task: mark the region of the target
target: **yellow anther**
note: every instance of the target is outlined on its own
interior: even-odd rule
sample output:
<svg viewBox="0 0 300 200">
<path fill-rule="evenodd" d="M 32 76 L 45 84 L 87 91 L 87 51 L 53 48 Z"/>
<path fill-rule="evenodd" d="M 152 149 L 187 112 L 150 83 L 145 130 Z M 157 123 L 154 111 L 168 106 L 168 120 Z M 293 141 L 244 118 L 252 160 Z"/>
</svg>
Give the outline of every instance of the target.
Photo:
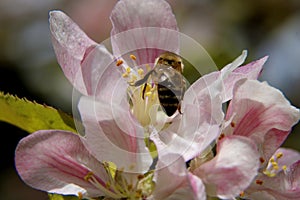
<svg viewBox="0 0 300 200">
<path fill-rule="evenodd" d="M 144 73 L 144 70 L 140 68 L 138 69 L 138 73 L 141 77 Z"/>
<path fill-rule="evenodd" d="M 127 67 L 126 70 L 127 73 L 130 73 L 131 72 L 131 68 L 129 67 Z"/>
<path fill-rule="evenodd" d="M 245 192 L 243 190 L 239 195 L 240 197 L 244 197 L 245 196 Z"/>
<path fill-rule="evenodd" d="M 106 182 L 105 185 L 107 189 L 109 189 L 111 185 L 110 182 Z"/>
<path fill-rule="evenodd" d="M 276 161 L 275 160 L 272 156 L 272 158 L 270 158 L 270 162 L 272 163 Z"/>
<path fill-rule="evenodd" d="M 278 165 L 276 161 L 271 161 L 271 164 L 274 166 Z"/>
<path fill-rule="evenodd" d="M 136 60 L 136 56 L 135 56 L 131 54 L 130 57 L 132 60 Z"/>
<path fill-rule="evenodd" d="M 279 168 L 278 164 L 274 165 L 273 168 L 274 170 L 278 170 Z"/>
<path fill-rule="evenodd" d="M 123 79 L 124 78 L 126 78 L 130 75 L 127 73 L 128 72 L 122 74 Z"/>
<path fill-rule="evenodd" d="M 117 66 L 119 66 L 123 64 L 123 60 L 119 60 L 121 59 L 117 60 L 116 65 Z"/>
<path fill-rule="evenodd" d="M 281 158 L 283 155 L 283 154 L 284 153 L 280 152 L 276 154 L 277 159 Z"/>
<path fill-rule="evenodd" d="M 284 171 L 287 170 L 287 166 L 285 165 L 283 165 L 282 168 Z"/>
<path fill-rule="evenodd" d="M 85 181 L 89 181 L 89 179 L 93 176 L 94 176 L 93 172 L 89 171 L 91 172 L 88 172 L 86 176 L 84 178 Z"/>
<path fill-rule="evenodd" d="M 266 176 L 271 177 L 277 176 L 276 175 L 276 174 L 268 170 L 264 170 L 263 172 Z"/>
<path fill-rule="evenodd" d="M 84 195 L 80 192 L 78 192 L 78 199 L 81 200 L 82 200 L 83 196 Z"/>
<path fill-rule="evenodd" d="M 150 95 L 151 97 L 152 93 L 151 91 L 147 92 L 144 94 L 149 97 Z"/>
</svg>

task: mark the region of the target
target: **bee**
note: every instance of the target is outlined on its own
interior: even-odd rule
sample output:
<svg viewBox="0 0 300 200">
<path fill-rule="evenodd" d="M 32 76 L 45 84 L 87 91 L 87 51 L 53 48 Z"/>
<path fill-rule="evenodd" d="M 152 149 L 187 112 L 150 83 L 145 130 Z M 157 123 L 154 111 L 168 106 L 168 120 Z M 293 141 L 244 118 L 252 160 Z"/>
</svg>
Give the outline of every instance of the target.
<svg viewBox="0 0 300 200">
<path fill-rule="evenodd" d="M 151 79 L 156 86 L 159 100 L 160 104 L 164 111 L 168 116 L 172 116 L 177 110 L 181 113 L 181 107 L 180 107 L 183 96 L 186 89 L 186 81 L 184 80 L 182 75 L 184 66 L 181 58 L 177 55 L 173 53 L 169 52 L 165 52 L 158 57 L 155 61 L 155 65 L 153 69 L 148 72 L 143 78 L 135 82 L 134 86 L 139 86 L 145 84 L 143 88 L 142 94 L 142 98 L 144 99 L 146 90 L 149 77 L 151 77 Z"/>
</svg>

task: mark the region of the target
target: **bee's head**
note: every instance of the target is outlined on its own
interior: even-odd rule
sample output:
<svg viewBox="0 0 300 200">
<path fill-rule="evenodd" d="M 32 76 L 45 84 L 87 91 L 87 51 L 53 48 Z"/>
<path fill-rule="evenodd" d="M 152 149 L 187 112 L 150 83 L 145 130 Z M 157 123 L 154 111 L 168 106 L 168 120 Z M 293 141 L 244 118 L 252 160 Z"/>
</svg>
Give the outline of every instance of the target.
<svg viewBox="0 0 300 200">
<path fill-rule="evenodd" d="M 162 54 L 156 59 L 156 64 L 159 64 L 173 67 L 173 68 L 181 73 L 183 72 L 183 67 L 182 59 L 177 55 L 173 53 L 169 52 L 166 52 Z"/>
</svg>

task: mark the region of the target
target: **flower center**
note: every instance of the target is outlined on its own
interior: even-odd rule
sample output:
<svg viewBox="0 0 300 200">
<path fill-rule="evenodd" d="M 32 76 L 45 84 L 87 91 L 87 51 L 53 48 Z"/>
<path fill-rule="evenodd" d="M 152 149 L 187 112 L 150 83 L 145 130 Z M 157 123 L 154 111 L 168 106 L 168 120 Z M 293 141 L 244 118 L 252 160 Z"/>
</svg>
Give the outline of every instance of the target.
<svg viewBox="0 0 300 200">
<path fill-rule="evenodd" d="M 136 174 L 132 176 L 131 175 L 127 176 L 124 173 L 122 169 L 117 169 L 114 163 L 108 162 L 104 162 L 103 165 L 107 175 L 108 179 L 105 183 L 96 177 L 92 171 L 88 172 L 84 179 L 86 181 L 90 183 L 103 192 L 104 192 L 105 196 L 111 198 L 116 199 L 139 200 L 144 199 L 149 196 L 150 196 L 154 188 L 154 182 L 152 181 L 153 177 L 153 172 L 149 172 L 145 174 Z"/>
<path fill-rule="evenodd" d="M 151 80 L 150 73 L 149 73 L 152 69 L 150 65 L 145 65 L 144 70 L 142 67 L 138 68 L 135 61 L 136 57 L 133 55 L 129 55 L 133 63 L 134 68 L 129 66 L 122 60 L 117 60 L 116 64 L 122 72 L 122 77 L 125 78 L 128 83 L 128 95 L 131 108 L 131 111 L 135 117 L 143 127 L 147 127 L 147 126 L 151 125 L 159 127 L 160 126 L 164 126 L 166 120 L 166 116 L 161 110 L 157 90 L 157 85 L 150 81 Z M 137 82 L 140 82 L 140 84 L 136 85 Z"/>
</svg>

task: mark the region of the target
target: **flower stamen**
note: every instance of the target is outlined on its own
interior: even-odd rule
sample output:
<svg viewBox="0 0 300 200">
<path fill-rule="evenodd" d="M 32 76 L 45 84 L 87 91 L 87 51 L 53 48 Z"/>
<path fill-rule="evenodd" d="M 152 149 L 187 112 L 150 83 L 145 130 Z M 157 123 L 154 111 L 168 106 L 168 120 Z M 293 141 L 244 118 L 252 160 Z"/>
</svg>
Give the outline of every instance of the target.
<svg viewBox="0 0 300 200">
<path fill-rule="evenodd" d="M 83 199 L 83 194 L 80 192 L 78 192 L 78 199 L 81 200 Z"/>
<path fill-rule="evenodd" d="M 264 174 L 270 177 L 272 177 L 276 176 L 278 172 L 280 169 L 278 164 L 278 160 L 283 157 L 283 153 L 281 152 L 278 153 L 272 157 L 270 159 L 268 163 L 268 164 L 267 168 L 263 171 Z M 283 166 L 281 169 L 287 168 Z"/>
<path fill-rule="evenodd" d="M 123 60 L 120 59 L 116 61 L 116 66 L 118 66 L 118 67 L 122 65 L 123 64 Z"/>
<path fill-rule="evenodd" d="M 131 53 L 130 58 L 135 61 L 136 60 L 136 56 L 132 54 Z"/>
<path fill-rule="evenodd" d="M 258 179 L 254 182 L 258 185 L 262 185 L 263 183 L 263 181 Z"/>
<path fill-rule="evenodd" d="M 113 198 L 120 198 L 120 196 L 116 194 L 107 188 L 107 186 L 100 183 L 94 175 L 93 172 L 89 171 L 91 172 L 86 173 L 88 174 L 84 177 L 84 180 L 90 183 L 100 190 L 106 194 L 104 195 L 106 195 Z"/>
<path fill-rule="evenodd" d="M 242 192 L 241 191 L 239 195 L 241 198 L 245 196 L 245 192 L 243 191 Z"/>
</svg>

